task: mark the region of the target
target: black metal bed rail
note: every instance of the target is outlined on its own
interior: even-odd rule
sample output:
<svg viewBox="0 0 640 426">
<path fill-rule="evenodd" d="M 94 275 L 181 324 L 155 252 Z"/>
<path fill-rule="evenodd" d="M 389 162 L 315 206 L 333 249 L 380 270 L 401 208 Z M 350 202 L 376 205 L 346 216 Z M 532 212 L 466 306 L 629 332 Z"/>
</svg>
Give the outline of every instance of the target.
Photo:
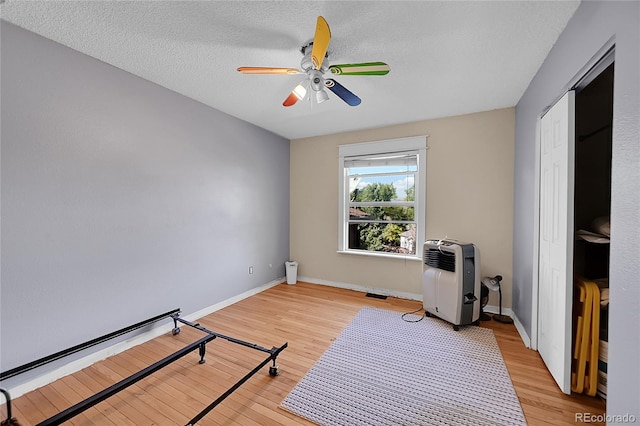
<svg viewBox="0 0 640 426">
<path fill-rule="evenodd" d="M 275 368 L 275 362 L 277 355 L 289 345 L 285 343 L 279 348 L 274 347 L 268 351 L 271 355 L 268 357 L 236 383 L 221 395 L 214 401 L 191 420 L 189 422 L 186 426 L 192 426 L 194 425 L 205 416 L 225 399 L 268 363 L 273 360 L 274 365 L 270 371 L 270 375 L 274 376 L 277 375 L 277 369 L 275 375 L 272 369 Z"/>
<path fill-rule="evenodd" d="M 268 363 L 273 362 L 269 369 L 269 376 L 275 376 L 279 373 L 276 363 L 277 355 L 287 347 L 288 343 L 270 349 L 209 330 L 199 324 L 188 321 L 179 317 L 180 309 L 173 310 L 103 336 L 75 346 L 7 371 L 0 374 L 0 379 L 9 378 L 90 347 L 150 324 L 165 318 L 172 318 L 174 322 L 173 335 L 179 334 L 178 322 L 205 332 L 206 336 L 101 391 L 82 401 L 37 424 L 36 426 L 55 426 L 67 421 L 90 408 L 181 358 L 199 348 L 200 364 L 205 364 L 206 344 L 217 338 L 222 339 L 269 354 L 269 356 L 210 404 L 189 422 L 186 426 L 191 426 L 200 420 Z"/>
<path fill-rule="evenodd" d="M 189 326 L 195 328 L 208 334 L 231 342 L 267 353 L 271 353 L 273 349 L 268 349 L 256 344 L 248 342 L 238 339 L 221 334 L 208 329 L 200 325 L 201 324 L 191 322 L 187 320 L 183 319 L 176 315 L 172 316 L 175 325 L 173 333 L 176 334 L 180 331 L 176 323 L 179 322 Z"/>
<path fill-rule="evenodd" d="M 86 342 L 58 352 L 28 363 L 0 373 L 0 380 L 7 379 L 57 360 L 69 355 L 99 344 L 161 320 L 169 317 L 173 318 L 180 313 L 180 308 L 175 309 L 140 322 Z"/>
<path fill-rule="evenodd" d="M 269 370 L 269 375 L 274 376 L 278 375 L 278 368 L 276 364 L 277 357 L 289 344 L 285 342 L 282 346 L 269 349 L 256 344 L 245 341 L 221 334 L 208 329 L 197 323 L 194 323 L 181 318 L 177 314 L 172 316 L 174 323 L 173 335 L 177 334 L 181 331 L 178 326 L 178 322 L 197 329 L 208 334 L 214 338 L 219 338 L 253 349 L 264 352 L 270 355 L 221 395 L 191 420 L 186 426 L 193 426 L 250 378 L 271 361 L 273 363 Z"/>
<path fill-rule="evenodd" d="M 113 395 L 143 379 L 196 349 L 200 349 L 201 362 L 204 356 L 204 352 L 205 344 L 216 338 L 214 336 L 208 335 L 176 352 L 124 379 L 119 382 L 59 413 L 40 423 L 35 426 L 51 426 L 58 425 L 68 420 L 101 402 Z"/>
</svg>

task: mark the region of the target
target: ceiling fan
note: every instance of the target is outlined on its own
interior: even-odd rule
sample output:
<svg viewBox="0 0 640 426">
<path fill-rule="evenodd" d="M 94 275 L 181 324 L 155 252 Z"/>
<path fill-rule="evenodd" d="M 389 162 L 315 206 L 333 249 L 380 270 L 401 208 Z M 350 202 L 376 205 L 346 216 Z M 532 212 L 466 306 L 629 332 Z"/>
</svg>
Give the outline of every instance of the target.
<svg viewBox="0 0 640 426">
<path fill-rule="evenodd" d="M 329 25 L 322 16 L 318 16 L 314 38 L 301 47 L 302 58 L 300 68 L 240 67 L 236 70 L 244 74 L 282 74 L 286 75 L 301 74 L 306 74 L 307 78 L 297 85 L 284 101 L 283 106 L 288 107 L 294 105 L 297 101 L 305 98 L 310 88 L 309 99 L 321 103 L 329 99 L 325 88 L 327 88 L 349 105 L 356 106 L 361 103 L 361 99 L 332 78 L 325 78 L 324 74 L 329 71 L 334 75 L 387 75 L 391 69 L 385 62 L 369 62 L 363 63 L 330 65 L 328 48 L 331 37 Z"/>
</svg>

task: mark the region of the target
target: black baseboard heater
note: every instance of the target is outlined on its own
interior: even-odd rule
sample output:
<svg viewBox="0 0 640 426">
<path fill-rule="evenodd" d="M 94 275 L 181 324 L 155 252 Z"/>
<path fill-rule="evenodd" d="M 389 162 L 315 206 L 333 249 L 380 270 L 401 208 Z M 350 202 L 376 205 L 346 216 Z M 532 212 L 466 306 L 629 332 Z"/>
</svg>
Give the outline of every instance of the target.
<svg viewBox="0 0 640 426">
<path fill-rule="evenodd" d="M 278 373 L 276 362 L 277 356 L 287 347 L 287 343 L 270 349 L 238 339 L 220 334 L 205 328 L 196 323 L 190 322 L 179 317 L 181 309 L 175 309 L 165 313 L 75 346 L 9 370 L 0 373 L 0 380 L 4 380 L 18 375 L 80 351 L 141 328 L 169 317 L 174 321 L 173 335 L 179 334 L 180 330 L 178 323 L 197 329 L 203 332 L 205 336 L 168 356 L 80 402 L 37 424 L 37 426 L 48 426 L 59 425 L 132 385 L 190 353 L 198 349 L 200 358 L 199 363 L 205 364 L 206 344 L 217 338 L 223 339 L 253 349 L 267 353 L 268 357 L 248 373 L 188 422 L 187 426 L 194 425 L 251 377 L 270 362 L 269 374 L 275 377 Z M 8 393 L 2 390 L 7 398 L 7 406 L 10 404 Z"/>
</svg>

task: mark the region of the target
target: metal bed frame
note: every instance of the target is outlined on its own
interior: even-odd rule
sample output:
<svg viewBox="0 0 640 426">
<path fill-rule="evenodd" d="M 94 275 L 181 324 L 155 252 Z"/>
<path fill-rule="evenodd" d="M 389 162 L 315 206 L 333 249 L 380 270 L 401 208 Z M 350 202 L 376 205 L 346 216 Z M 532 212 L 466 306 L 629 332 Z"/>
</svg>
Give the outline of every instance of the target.
<svg viewBox="0 0 640 426">
<path fill-rule="evenodd" d="M 120 381 L 84 400 L 35 425 L 38 426 L 49 426 L 58 425 L 70 419 L 159 370 L 190 353 L 198 349 L 200 358 L 199 364 L 205 364 L 206 344 L 218 338 L 269 354 L 266 359 L 260 363 L 188 422 L 187 426 L 194 425 L 267 364 L 271 361 L 273 365 L 269 366 L 269 376 L 278 376 L 277 356 L 287 347 L 288 343 L 270 349 L 209 330 L 199 324 L 188 321 L 179 317 L 181 310 L 178 308 L 173 310 L 119 330 L 9 370 L 4 372 L 0 373 L 0 380 L 7 379 L 49 363 L 114 338 L 151 324 L 166 318 L 170 318 L 174 321 L 173 336 L 181 332 L 178 323 L 203 331 L 206 336 Z M 7 400 L 7 407 L 10 407 L 10 399 L 7 392 L 2 390 Z"/>
</svg>

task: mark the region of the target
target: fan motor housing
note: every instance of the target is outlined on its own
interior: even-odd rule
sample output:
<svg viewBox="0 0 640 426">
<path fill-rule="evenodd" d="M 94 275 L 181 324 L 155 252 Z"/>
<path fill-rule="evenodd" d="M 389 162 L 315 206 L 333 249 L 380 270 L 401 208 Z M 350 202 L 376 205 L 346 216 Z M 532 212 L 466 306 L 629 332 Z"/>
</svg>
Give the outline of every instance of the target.
<svg viewBox="0 0 640 426">
<path fill-rule="evenodd" d="M 313 43 L 313 39 L 302 46 L 300 50 L 303 55 L 300 65 L 300 67 L 303 71 L 308 72 L 313 69 L 313 62 L 311 58 L 312 49 Z M 324 74 L 328 70 L 329 66 L 328 57 L 329 59 L 329 51 L 327 51 L 324 56 L 325 58 L 320 69 L 321 73 Z"/>
</svg>

